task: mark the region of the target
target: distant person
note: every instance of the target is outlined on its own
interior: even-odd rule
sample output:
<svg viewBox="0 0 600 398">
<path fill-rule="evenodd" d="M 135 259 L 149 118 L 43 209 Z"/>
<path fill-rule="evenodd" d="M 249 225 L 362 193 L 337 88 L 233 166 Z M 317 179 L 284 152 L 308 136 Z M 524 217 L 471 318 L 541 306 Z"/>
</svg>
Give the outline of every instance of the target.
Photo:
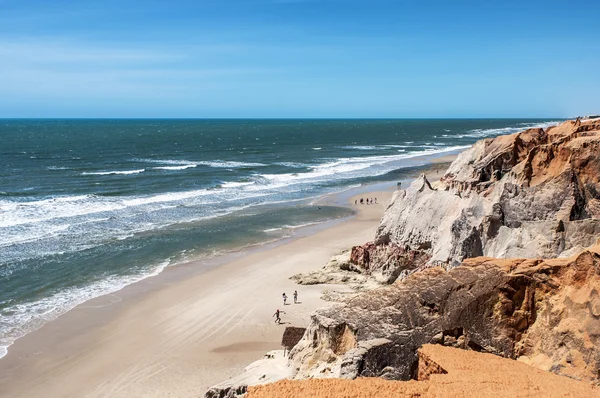
<svg viewBox="0 0 600 398">
<path fill-rule="evenodd" d="M 281 313 L 286 313 L 283 311 L 279 311 L 281 310 L 277 309 L 273 316 L 274 318 L 275 316 L 275 323 L 281 324 L 280 312 Z"/>
<path fill-rule="evenodd" d="M 283 300 L 283 304 L 284 306 L 286 305 L 287 297 L 286 293 L 284 292 L 282 295 Z"/>
<path fill-rule="evenodd" d="M 293 294 L 294 302 L 294 304 L 297 304 L 298 292 L 295 290 Z"/>
<path fill-rule="evenodd" d="M 374 202 L 375 200 L 375 204 L 377 204 L 377 199 L 375 196 Z"/>
<path fill-rule="evenodd" d="M 355 206 L 358 202 L 358 200 L 355 200 Z"/>
<path fill-rule="evenodd" d="M 360 199 L 360 204 L 362 205 L 364 202 L 363 198 Z"/>
</svg>

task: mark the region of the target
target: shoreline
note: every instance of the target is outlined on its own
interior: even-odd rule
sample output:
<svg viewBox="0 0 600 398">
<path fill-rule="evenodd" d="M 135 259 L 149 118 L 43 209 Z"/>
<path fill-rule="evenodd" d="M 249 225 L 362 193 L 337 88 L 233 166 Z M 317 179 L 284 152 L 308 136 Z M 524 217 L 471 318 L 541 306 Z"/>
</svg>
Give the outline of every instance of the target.
<svg viewBox="0 0 600 398">
<path fill-rule="evenodd" d="M 294 306 L 294 314 L 289 314 L 289 322 L 301 326 L 307 324 L 311 311 L 327 303 L 319 299 L 324 288 L 341 288 L 337 286 L 300 287 L 289 280 L 290 275 L 321 268 L 330 257 L 351 246 L 371 240 L 395 186 L 393 182 L 366 185 L 323 197 L 319 200 L 343 201 L 343 195 L 365 193 L 380 198 L 378 205 L 364 205 L 352 216 L 296 229 L 293 236 L 236 250 L 208 259 L 195 260 L 167 268 L 159 274 L 127 286 L 116 292 L 87 301 L 14 342 L 6 356 L 0 360 L 0 390 L 5 390 L 9 396 L 34 396 L 44 393 L 51 396 L 84 395 L 90 396 L 151 395 L 177 391 L 177 396 L 203 394 L 208 387 L 241 372 L 245 366 L 259 358 L 268 350 L 278 348 L 283 327 L 271 325 L 270 313 L 279 305 L 282 288 L 289 294 L 299 287 L 302 306 Z M 124 354 L 131 358 L 113 369 L 115 359 Z M 389 191 L 385 193 L 371 191 L 378 184 L 387 184 Z M 87 383 L 68 381 L 74 373 Z M 150 379 L 162 380 L 151 389 L 146 383 Z M 238 299 L 243 303 L 238 309 L 235 305 Z M 270 272 L 262 276 L 261 267 Z M 346 202 L 346 207 L 355 208 L 354 204 Z M 280 264 L 271 263 L 275 257 Z M 256 283 L 254 290 L 249 283 Z"/>
</svg>

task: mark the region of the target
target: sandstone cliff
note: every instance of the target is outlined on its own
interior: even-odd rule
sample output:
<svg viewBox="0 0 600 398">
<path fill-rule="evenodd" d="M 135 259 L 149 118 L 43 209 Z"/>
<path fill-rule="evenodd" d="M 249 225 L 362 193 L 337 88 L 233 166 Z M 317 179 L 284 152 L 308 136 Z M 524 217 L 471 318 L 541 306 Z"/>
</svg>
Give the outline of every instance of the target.
<svg viewBox="0 0 600 398">
<path fill-rule="evenodd" d="M 312 322 L 300 343 L 291 351 L 291 364 L 296 370 L 296 378 L 332 378 L 381 377 L 386 379 L 407 380 L 414 377 L 417 371 L 417 350 L 424 344 L 435 343 L 491 353 L 523 361 L 544 369 L 580 380 L 597 381 L 600 367 L 600 246 L 595 246 L 575 256 L 565 259 L 496 259 L 480 257 L 467 260 L 460 266 L 447 271 L 437 267 L 413 274 L 402 281 L 358 295 L 347 303 L 319 310 L 312 317 Z"/>
<path fill-rule="evenodd" d="M 541 398 L 552 397 L 600 397 L 600 390 L 588 384 L 566 379 L 515 361 L 500 358 L 496 356 L 434 345 L 426 345 L 418 352 L 418 368 L 416 380 L 404 382 L 391 381 L 375 378 L 360 378 L 355 380 L 333 379 L 313 379 L 298 381 L 283 380 L 276 383 L 248 388 L 247 398 L 279 397 L 309 398 L 364 397 L 427 397 L 431 398 L 466 397 L 537 397 Z"/>
<path fill-rule="evenodd" d="M 394 244 L 414 250 L 423 250 L 431 255 L 430 263 L 456 265 L 466 258 L 481 256 L 505 258 L 512 257 L 551 258 L 589 246 L 600 231 L 600 121 L 594 120 L 588 122 L 570 121 L 545 130 L 537 128 L 510 135 L 479 141 L 455 160 L 439 183 L 433 185 L 422 176 L 406 190 L 398 192 L 384 216 L 375 241 L 380 245 Z"/>
</svg>

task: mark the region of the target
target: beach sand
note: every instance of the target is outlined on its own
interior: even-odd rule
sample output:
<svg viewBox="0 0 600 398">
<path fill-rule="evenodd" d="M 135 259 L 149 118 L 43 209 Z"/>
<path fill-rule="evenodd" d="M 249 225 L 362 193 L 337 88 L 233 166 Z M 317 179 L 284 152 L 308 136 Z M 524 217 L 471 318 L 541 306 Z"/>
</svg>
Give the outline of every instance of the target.
<svg viewBox="0 0 600 398">
<path fill-rule="evenodd" d="M 9 349 L 8 355 L 0 360 L 0 397 L 195 397 L 202 396 L 208 388 L 242 372 L 244 368 L 270 350 L 279 349 L 283 331 L 286 325 L 305 327 L 309 322 L 309 316 L 317 308 L 328 304 L 320 298 L 325 290 L 346 288 L 326 285 L 298 286 L 288 278 L 294 274 L 319 269 L 333 256 L 353 246 L 372 240 L 381 217 L 395 188 L 392 182 L 386 191 L 363 193 L 351 198 L 349 205 L 357 211 L 357 216 L 297 232 L 299 236 L 283 242 L 237 252 L 212 265 L 192 263 L 169 268 L 159 275 L 129 286 L 116 293 L 88 301 L 15 342 Z M 378 205 L 354 205 L 354 200 L 361 197 L 378 197 Z M 281 325 L 274 324 L 273 314 L 277 308 L 284 311 Z M 298 290 L 300 304 L 293 304 L 292 292 Z M 283 306 L 281 297 L 283 292 L 287 293 L 289 305 Z M 430 178 L 436 178 L 440 171 L 434 171 Z"/>
<path fill-rule="evenodd" d="M 191 277 L 185 275 L 185 268 L 192 269 L 194 264 L 180 266 L 115 293 L 87 302 L 17 341 L 0 362 L 0 395 L 4 397 L 63 397 L 70 396 L 103 397 L 159 396 L 188 397 L 202 396 L 209 387 L 241 372 L 245 366 L 262 357 L 267 351 L 281 348 L 280 342 L 285 325 L 306 326 L 312 311 L 326 303 L 319 298 L 323 291 L 334 286 L 300 286 L 288 279 L 291 275 L 320 268 L 334 255 L 350 247 L 373 239 L 376 227 L 391 195 L 390 191 L 369 194 L 379 198 L 379 205 L 352 206 L 359 211 L 357 216 L 319 229 L 314 233 L 265 249 L 238 253 L 232 261 Z M 285 291 L 292 303 L 293 290 L 298 290 L 300 304 L 282 305 L 281 295 Z M 282 325 L 275 324 L 272 315 L 277 308 L 283 310 Z"/>
</svg>

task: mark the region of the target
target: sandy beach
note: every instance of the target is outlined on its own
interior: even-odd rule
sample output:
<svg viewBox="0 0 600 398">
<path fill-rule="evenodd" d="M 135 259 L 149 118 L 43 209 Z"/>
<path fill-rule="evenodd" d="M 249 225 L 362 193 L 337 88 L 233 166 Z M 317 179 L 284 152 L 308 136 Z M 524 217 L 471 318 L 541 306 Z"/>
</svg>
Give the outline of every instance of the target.
<svg viewBox="0 0 600 398">
<path fill-rule="evenodd" d="M 320 298 L 325 290 L 345 287 L 324 285 L 300 286 L 288 279 L 291 275 L 320 268 L 333 256 L 351 247 L 371 240 L 394 189 L 392 183 L 387 190 L 376 192 L 363 192 L 350 198 L 348 205 L 357 210 L 354 217 L 299 231 L 296 237 L 274 244 L 243 250 L 220 259 L 211 267 L 193 262 L 168 269 L 160 275 L 129 286 L 115 293 L 89 301 L 17 341 L 0 361 L 0 392 L 3 397 L 106 397 L 154 396 L 193 397 L 202 396 L 209 387 L 242 372 L 247 365 L 263 356 L 266 351 L 280 348 L 281 336 L 286 325 L 305 326 L 315 308 L 328 304 Z M 378 197 L 377 205 L 354 205 L 355 200 L 361 197 Z M 281 325 L 275 324 L 273 316 L 276 309 L 284 310 Z M 299 290 L 299 304 L 291 303 L 293 290 Z M 434 179 L 439 172 L 434 165 L 428 172 Z M 284 291 L 290 299 L 284 307 L 281 296 Z"/>
<path fill-rule="evenodd" d="M 372 239 L 379 219 L 390 197 L 390 192 L 378 192 L 367 196 L 378 196 L 380 204 L 356 206 L 358 216 L 334 224 L 317 232 L 268 249 L 238 254 L 236 259 L 199 275 L 186 277 L 186 269 L 194 268 L 194 263 L 177 267 L 158 276 L 128 287 L 114 294 L 89 301 L 21 339 L 11 346 L 8 355 L 0 361 L 0 392 L 3 397 L 76 396 L 98 397 L 153 396 L 202 396 L 208 387 L 240 372 L 251 362 L 261 357 L 266 351 L 280 348 L 280 340 L 285 325 L 306 325 L 311 311 L 325 304 L 320 298 L 322 291 L 332 286 L 299 286 L 289 280 L 290 275 L 319 268 L 332 256 L 352 246 Z M 281 294 L 285 291 L 290 298 L 297 288 L 301 304 L 282 306 Z M 283 310 L 282 325 L 275 324 L 272 315 L 277 308 Z"/>
</svg>

